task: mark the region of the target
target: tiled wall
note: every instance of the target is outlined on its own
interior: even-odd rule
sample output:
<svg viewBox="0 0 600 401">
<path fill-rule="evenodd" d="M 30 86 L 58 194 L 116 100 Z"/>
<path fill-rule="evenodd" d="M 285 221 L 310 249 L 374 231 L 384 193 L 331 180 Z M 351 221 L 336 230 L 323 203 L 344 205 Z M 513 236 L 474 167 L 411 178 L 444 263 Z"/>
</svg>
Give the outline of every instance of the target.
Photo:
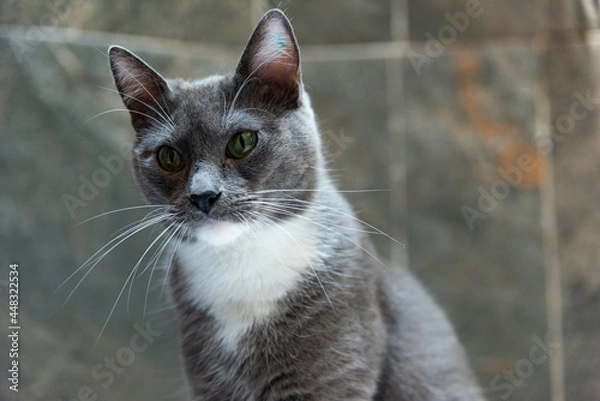
<svg viewBox="0 0 600 401">
<path fill-rule="evenodd" d="M 71 400 L 97 394 L 98 399 L 181 399 L 175 323 L 168 309 L 143 319 L 148 272 L 135 281 L 131 291 L 123 284 L 153 235 L 144 231 L 113 251 L 84 281 L 67 304 L 62 305 L 83 271 L 55 293 L 55 289 L 119 228 L 144 216 L 140 209 L 116 213 L 78 225 L 87 218 L 113 209 L 142 204 L 128 169 L 127 147 L 131 146 L 132 134 L 126 113 L 101 113 L 121 107 L 107 68 L 106 47 L 116 42 L 140 54 L 165 76 L 196 77 L 232 69 L 254 23 L 270 6 L 281 6 L 292 20 L 301 46 L 303 77 L 313 103 L 341 190 L 379 190 L 347 194 L 362 219 L 399 239 L 403 247 L 381 236 L 372 236 L 382 256 L 407 262 L 451 316 L 489 400 L 566 401 L 596 401 L 600 399 L 600 199 L 600 135 L 598 130 L 600 38 L 592 1 L 475 0 L 195 1 L 34 0 L 25 2 L 10 0 L 0 4 L 0 127 L 0 229 L 1 281 L 10 262 L 19 262 L 22 273 L 22 368 L 20 400 Z M 158 331 L 145 351 L 134 354 L 134 361 L 125 359 L 130 338 L 146 323 Z M 124 165 L 101 178 L 105 158 L 122 161 Z M 152 286 L 148 309 L 157 309 L 161 281 Z M 96 345 L 96 340 L 122 288 L 123 294 Z M 84 202 L 70 211 L 65 205 L 65 194 Z M 116 372 L 107 367 L 112 358 L 126 362 Z M 2 384 L 0 399 L 13 397 Z M 0 348 L 5 350 L 6 336 L 1 336 Z"/>
</svg>

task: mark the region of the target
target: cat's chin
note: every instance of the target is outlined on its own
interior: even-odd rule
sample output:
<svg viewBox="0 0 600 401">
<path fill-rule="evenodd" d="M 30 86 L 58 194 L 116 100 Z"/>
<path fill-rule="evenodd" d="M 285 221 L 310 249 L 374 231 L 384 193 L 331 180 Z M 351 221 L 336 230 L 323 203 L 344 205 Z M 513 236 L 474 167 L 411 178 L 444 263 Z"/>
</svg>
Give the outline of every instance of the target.
<svg viewBox="0 0 600 401">
<path fill-rule="evenodd" d="M 199 240 L 214 246 L 223 246 L 231 243 L 241 236 L 248 228 L 247 224 L 236 222 L 217 220 L 209 218 L 205 221 L 202 224 L 197 230 L 196 235 Z"/>
</svg>

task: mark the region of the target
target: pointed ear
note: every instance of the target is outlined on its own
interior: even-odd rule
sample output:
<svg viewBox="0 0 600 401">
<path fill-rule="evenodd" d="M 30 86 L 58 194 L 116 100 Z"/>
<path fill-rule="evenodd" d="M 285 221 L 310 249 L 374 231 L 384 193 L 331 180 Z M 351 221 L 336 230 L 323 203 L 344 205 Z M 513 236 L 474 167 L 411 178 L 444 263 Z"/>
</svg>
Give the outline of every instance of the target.
<svg viewBox="0 0 600 401">
<path fill-rule="evenodd" d="M 166 114 L 166 98 L 169 92 L 168 84 L 158 73 L 142 60 L 126 49 L 118 46 L 111 46 L 109 50 L 110 66 L 116 86 L 125 105 L 129 110 L 133 127 L 137 130 L 151 126 L 165 124 Z"/>
<path fill-rule="evenodd" d="M 235 72 L 245 78 L 257 78 L 271 89 L 278 90 L 290 100 L 297 102 L 301 85 L 301 77 L 298 45 L 289 21 L 279 9 L 272 9 L 262 17 L 246 45 Z"/>
</svg>

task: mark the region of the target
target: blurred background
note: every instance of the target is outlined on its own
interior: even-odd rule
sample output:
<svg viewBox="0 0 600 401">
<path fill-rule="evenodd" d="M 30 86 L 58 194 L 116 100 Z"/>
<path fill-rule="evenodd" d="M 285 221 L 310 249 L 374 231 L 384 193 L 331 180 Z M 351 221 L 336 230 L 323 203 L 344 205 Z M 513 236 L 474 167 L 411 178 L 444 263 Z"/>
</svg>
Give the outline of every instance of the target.
<svg viewBox="0 0 600 401">
<path fill-rule="evenodd" d="M 312 97 L 333 170 L 342 190 L 382 190 L 347 194 L 362 219 L 399 239 L 401 247 L 380 236 L 372 237 L 383 256 L 407 263 L 450 315 L 489 400 L 566 401 L 600 401 L 600 191 L 600 133 L 598 129 L 600 48 L 596 0 L 470 0 L 226 1 L 6 0 L 0 2 L 0 297 L 0 343 L 3 378 L 9 366 L 7 287 L 9 263 L 20 264 L 20 392 L 11 392 L 4 378 L 0 387 L 1 400 L 181 400 L 183 396 L 175 322 L 162 288 L 160 268 L 150 277 L 155 246 L 142 263 L 151 269 L 130 281 L 132 268 L 160 231 L 144 230 L 116 248 L 83 279 L 86 269 L 66 280 L 120 229 L 146 215 L 143 210 L 132 209 L 81 222 L 105 212 L 144 204 L 131 177 L 129 152 L 134 136 L 126 113 L 109 111 L 123 107 L 109 73 L 106 50 L 113 43 L 135 51 L 165 76 L 192 79 L 233 69 L 247 38 L 264 10 L 280 6 L 291 19 L 300 43 L 304 84 Z"/>
</svg>

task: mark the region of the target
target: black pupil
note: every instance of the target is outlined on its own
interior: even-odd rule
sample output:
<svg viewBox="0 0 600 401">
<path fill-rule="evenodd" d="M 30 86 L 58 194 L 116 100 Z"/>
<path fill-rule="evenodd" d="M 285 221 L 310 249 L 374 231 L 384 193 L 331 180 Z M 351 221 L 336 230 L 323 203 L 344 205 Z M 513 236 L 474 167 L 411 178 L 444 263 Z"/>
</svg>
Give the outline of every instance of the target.
<svg viewBox="0 0 600 401">
<path fill-rule="evenodd" d="M 178 156 L 177 152 L 173 149 L 168 147 L 164 147 L 161 151 L 160 155 L 161 161 L 164 164 L 165 168 L 174 169 L 180 168 L 179 167 Z"/>
</svg>

